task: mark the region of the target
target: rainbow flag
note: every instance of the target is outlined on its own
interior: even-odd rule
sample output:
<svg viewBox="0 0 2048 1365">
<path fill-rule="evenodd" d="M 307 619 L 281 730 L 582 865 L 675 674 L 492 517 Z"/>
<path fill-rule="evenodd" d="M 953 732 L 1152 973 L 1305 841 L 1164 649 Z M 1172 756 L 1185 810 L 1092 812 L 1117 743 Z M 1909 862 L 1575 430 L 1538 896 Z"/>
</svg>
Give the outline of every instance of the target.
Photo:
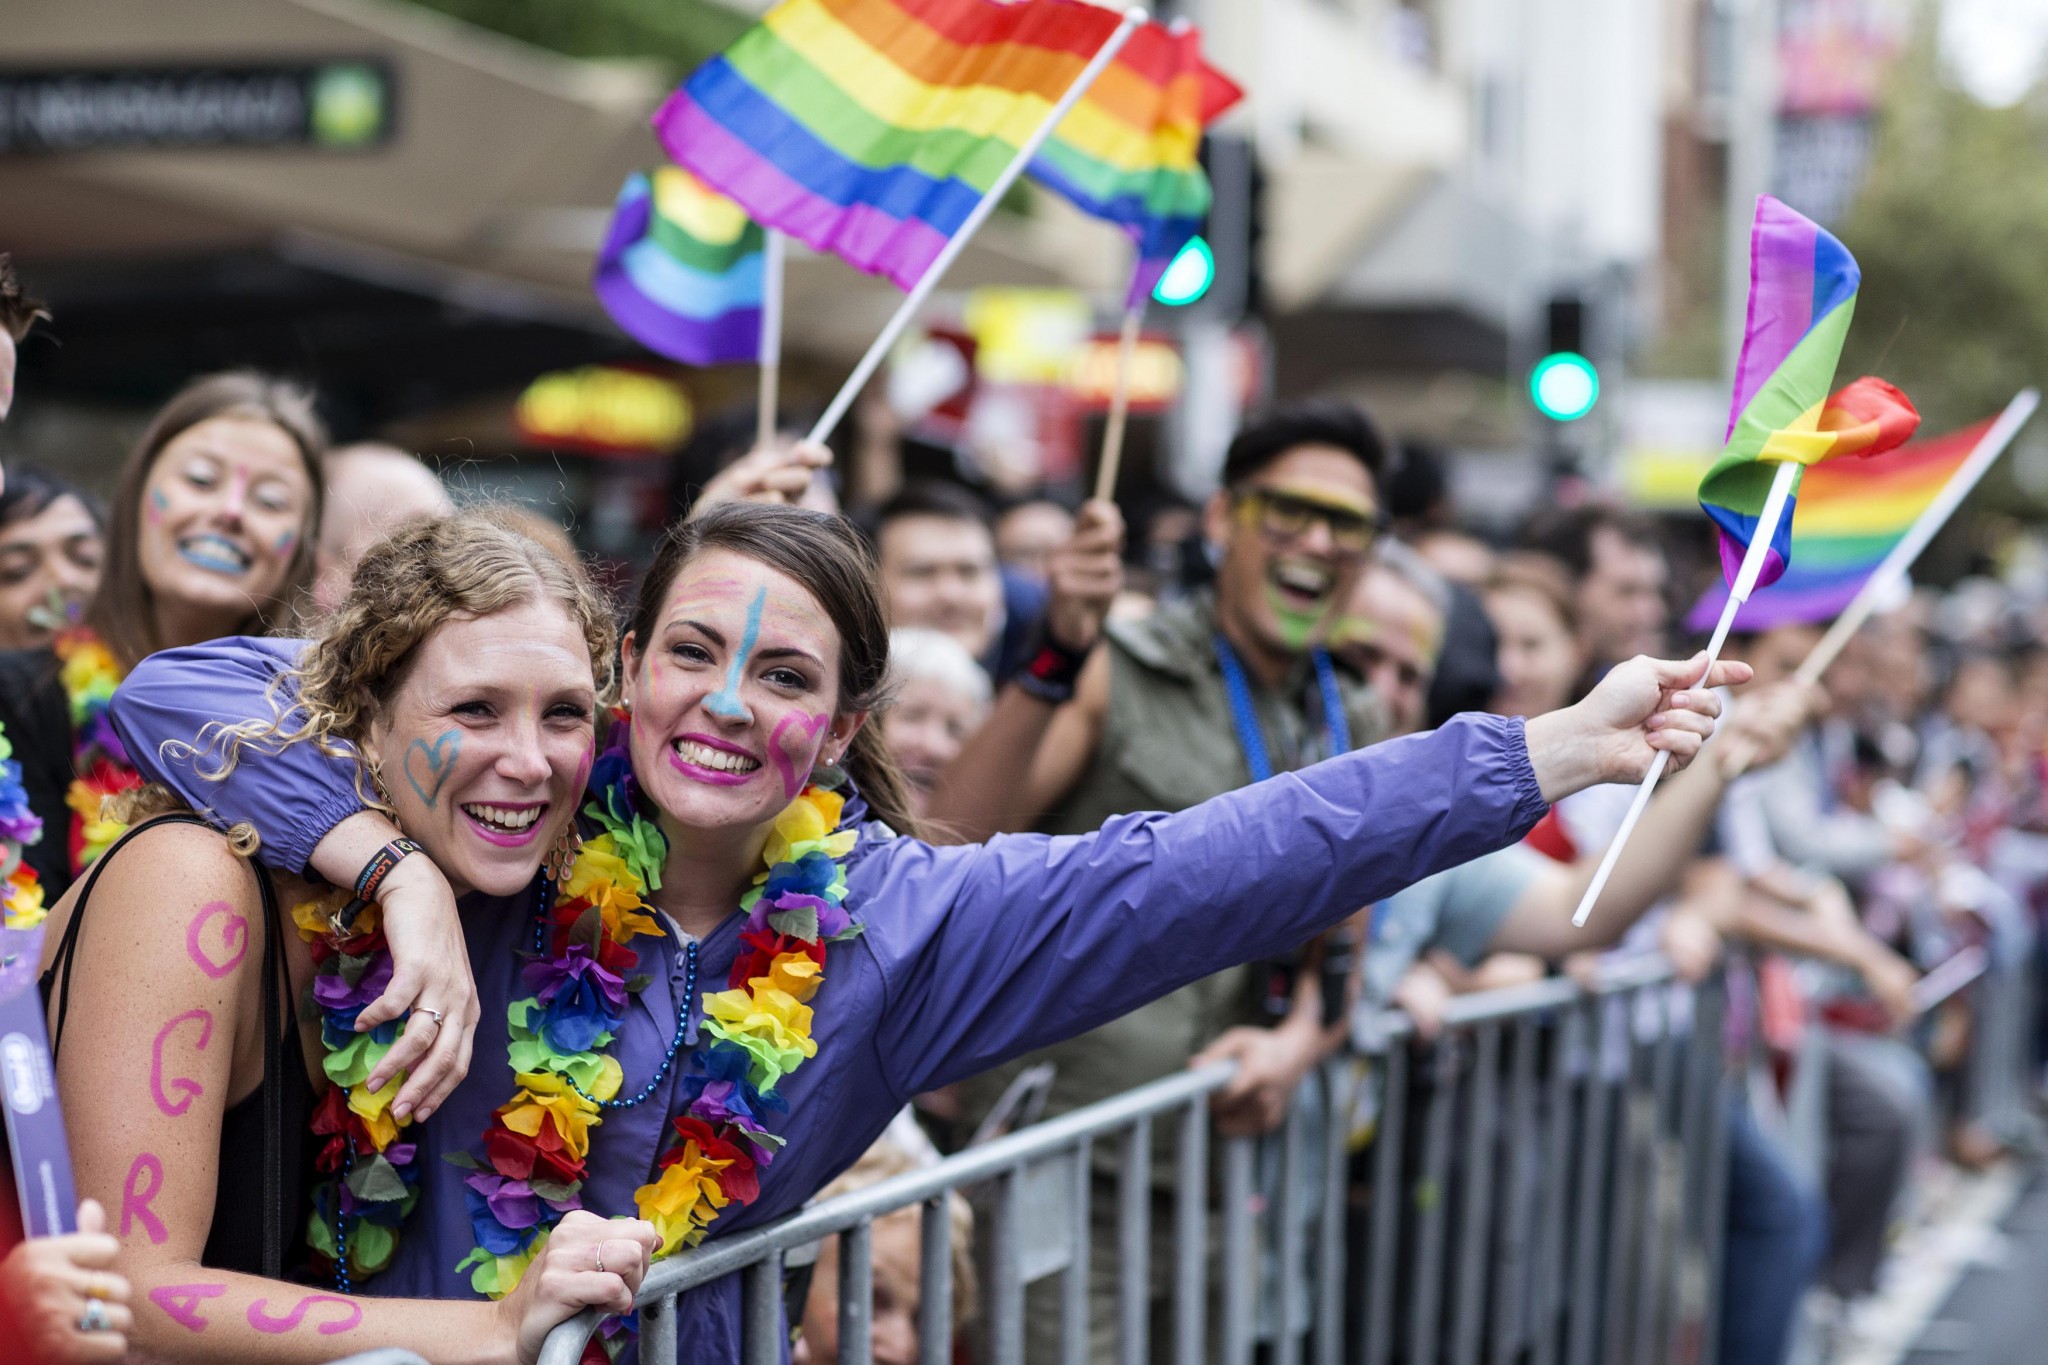
<svg viewBox="0 0 2048 1365">
<path fill-rule="evenodd" d="M 1911 435 L 1918 414 L 1906 425 L 1892 407 L 1894 398 L 1911 414 L 1911 405 L 1888 384 L 1865 390 L 1853 385 L 1830 403 L 1834 374 L 1853 313 L 1861 271 L 1838 239 L 1768 194 L 1758 198 L 1751 239 L 1751 276 L 1745 337 L 1738 361 L 1724 451 L 1698 487 L 1702 507 L 1717 526 L 1725 577 L 1732 584 L 1755 531 L 1778 465 L 1789 462 L 1805 467 L 1844 455 L 1873 455 L 1892 448 Z M 1778 523 L 1758 586 L 1775 583 L 1790 562 L 1795 503 Z"/>
<path fill-rule="evenodd" d="M 1734 629 L 1750 633 L 1786 625 L 1824 623 L 1839 615 L 1971 454 L 1993 422 L 1991 418 L 1948 435 L 1909 444 L 1869 468 L 1823 464 L 1805 474 L 1791 540 L 1792 563 L 1770 593 L 1759 594 L 1739 608 Z M 1688 630 L 1712 630 L 1727 602 L 1727 588 L 1719 585 L 1701 598 L 1685 620 Z"/>
<path fill-rule="evenodd" d="M 1117 11 L 1071 0 L 785 0 L 723 53 L 701 66 L 658 110 L 653 125 L 671 156 L 762 222 L 906 289 L 912 287 L 1121 20 Z M 1198 34 L 1150 24 L 1137 31 L 1036 157 L 1032 173 L 1087 211 L 1123 223 L 1138 238 L 1142 259 L 1164 266 L 1206 213 L 1209 186 L 1194 157 L 1202 126 L 1239 97 L 1236 87 L 1200 61 Z"/>
<path fill-rule="evenodd" d="M 613 219 L 594 271 L 593 289 L 619 327 L 649 349 L 676 361 L 700 366 L 756 360 L 759 341 L 763 284 L 763 232 L 739 206 L 678 167 L 662 167 L 649 176 L 636 171 L 628 177 L 616 201 Z"/>
</svg>

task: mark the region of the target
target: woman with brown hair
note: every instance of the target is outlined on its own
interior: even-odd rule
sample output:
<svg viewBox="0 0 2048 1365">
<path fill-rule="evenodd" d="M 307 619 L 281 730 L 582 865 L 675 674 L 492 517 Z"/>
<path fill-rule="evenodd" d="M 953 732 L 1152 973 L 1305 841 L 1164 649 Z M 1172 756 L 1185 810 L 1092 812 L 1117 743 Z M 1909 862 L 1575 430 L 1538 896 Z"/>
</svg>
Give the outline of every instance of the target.
<svg viewBox="0 0 2048 1365">
<path fill-rule="evenodd" d="M 574 1213 L 574 1191 L 547 1191 L 567 1215 L 519 1291 L 495 1306 L 355 1299 L 350 1279 L 390 1260 L 423 1170 L 409 1124 L 390 1113 L 396 1085 L 371 1086 L 367 1075 L 396 1040 L 400 1024 L 359 1033 L 353 1023 L 392 969 L 378 902 L 393 867 L 419 854 L 467 896 L 479 938 L 499 929 L 522 941 L 536 873 L 571 826 L 590 764 L 602 669 L 608 680 L 615 637 L 609 608 L 579 571 L 487 510 L 415 525 L 374 546 L 357 570 L 350 594 L 311 646 L 246 641 L 292 655 L 293 705 L 199 739 L 194 757 L 206 771 L 227 773 L 255 757 L 303 750 L 335 755 L 404 834 L 352 889 L 335 890 L 250 864 L 251 832 L 215 833 L 161 787 L 136 788 L 110 804 L 129 827 L 51 911 L 43 957 L 58 1085 L 73 1132 L 77 1186 L 118 1211 L 119 1266 L 136 1288 L 140 1316 L 130 1336 L 154 1360 L 319 1362 L 362 1347 L 409 1346 L 441 1359 L 532 1360 L 549 1328 L 586 1306 L 627 1305 L 655 1241 L 651 1228 Z M 467 1027 L 423 1005 L 402 1023 L 407 1032 Z M 338 1292 L 280 1281 L 309 1262 Z M 539 1197 L 492 1188 L 497 1201 Z"/>
<path fill-rule="evenodd" d="M 327 440 L 304 390 L 252 372 L 233 372 L 197 380 L 176 394 L 152 420 L 120 476 L 107 527 L 102 577 L 80 625 L 41 649 L 0 652 L 0 721 L 16 747 L 32 809 L 43 821 L 46 836 L 26 854 L 51 898 L 60 894 L 118 831 L 100 819 L 100 800 L 137 784 L 133 765 L 104 719 L 108 699 L 127 671 L 154 650 L 227 636 L 268 633 L 310 579 L 313 532 L 321 511 L 320 462 Z"/>
<path fill-rule="evenodd" d="M 1435 732 L 1361 750 L 1170 815 L 1130 814 L 1079 837 L 1006 836 L 982 845 L 936 847 L 916 839 L 902 783 L 869 718 L 883 704 L 889 639 L 870 552 L 844 519 L 792 507 L 723 504 L 670 532 L 645 583 L 622 649 L 624 713 L 592 769 L 580 850 L 537 912 L 531 944 L 554 955 L 520 986 L 553 990 L 496 1010 L 510 988 L 515 943 L 466 916 L 486 1020 L 470 1076 L 418 1135 L 420 1204 L 375 1292 L 458 1297 L 514 1291 L 561 1226 L 542 1204 L 573 1174 L 584 1207 L 651 1222 L 663 1254 L 791 1212 L 857 1159 L 910 1097 L 1085 1030 L 1224 966 L 1283 953 L 1383 894 L 1520 837 L 1550 801 L 1594 782 L 1636 779 L 1661 749 L 1682 763 L 1697 751 L 1719 705 L 1695 680 L 1705 661 L 1622 665 L 1579 707 L 1528 722 L 1466 715 Z M 263 665 L 244 644 L 224 642 L 145 664 L 116 701 L 115 717 L 150 765 L 194 804 L 262 830 L 270 857 L 287 838 L 302 858 L 324 831 L 293 826 L 292 810 L 354 811 L 348 771 L 301 745 L 276 756 L 248 754 L 224 782 L 157 754 L 156 745 L 261 712 Z M 730 1276 L 686 1294 L 677 1317 L 680 1359 L 741 1359 L 739 1282 Z M 649 1020 L 669 1037 L 653 1056 L 642 1041 Z M 634 970 L 651 945 L 670 974 Z M 1711 682 L 1746 680 L 1744 665 L 1723 664 Z M 637 1030 L 615 1049 L 611 1018 Z"/>
</svg>

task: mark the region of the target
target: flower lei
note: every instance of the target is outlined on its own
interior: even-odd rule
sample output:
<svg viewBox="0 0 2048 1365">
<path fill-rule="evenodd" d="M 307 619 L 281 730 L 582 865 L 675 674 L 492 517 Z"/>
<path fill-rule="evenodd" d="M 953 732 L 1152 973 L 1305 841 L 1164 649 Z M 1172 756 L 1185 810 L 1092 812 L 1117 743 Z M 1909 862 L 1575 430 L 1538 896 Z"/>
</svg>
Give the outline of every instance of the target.
<svg viewBox="0 0 2048 1365">
<path fill-rule="evenodd" d="M 308 994 L 321 1022 L 324 1071 L 331 1084 L 314 1109 L 310 1124 L 316 1143 L 315 1168 L 324 1177 L 315 1183 L 306 1241 L 342 1292 L 351 1290 L 353 1276 L 374 1274 L 387 1266 L 397 1246 L 397 1230 L 417 1200 L 416 1144 L 397 1140 L 413 1120 L 394 1117 L 389 1108 L 405 1078 L 394 1076 L 382 1089 L 370 1090 L 367 1079 L 403 1031 L 404 1019 L 389 1021 L 368 1032 L 355 1032 L 356 1016 L 388 987 L 393 966 L 377 905 L 356 900 L 345 891 L 294 906 L 292 919 L 311 950 L 316 972 Z"/>
<path fill-rule="evenodd" d="M 60 679 L 67 697 L 74 734 L 74 778 L 67 791 L 66 802 L 73 814 L 68 845 L 73 876 L 79 875 L 118 838 L 126 826 L 100 816 L 104 798 L 141 786 L 141 779 L 107 716 L 111 700 L 124 675 L 108 647 L 87 627 L 78 627 L 58 633 L 52 645 L 61 663 Z"/>
<path fill-rule="evenodd" d="M 27 930 L 41 924 L 47 914 L 39 877 L 23 858 L 23 847 L 40 841 L 43 823 L 30 808 L 19 762 L 12 758 L 12 745 L 0 727 L 0 929 Z"/>
<path fill-rule="evenodd" d="M 509 1059 L 520 1089 L 496 1111 L 483 1139 L 484 1161 L 466 1153 L 447 1158 L 470 1169 L 468 1203 L 478 1245 L 458 1264 L 478 1292 L 497 1299 L 515 1288 L 563 1214 L 579 1206 L 592 1129 L 624 1083 L 617 1060 L 596 1050 L 612 1042 L 630 996 L 646 986 L 631 939 L 662 932 L 643 897 L 659 887 L 667 842 L 643 810 L 629 760 L 629 725 L 619 722 L 592 772 L 585 838 L 552 905 L 544 897 L 535 953 L 522 978 L 535 994 L 509 1005 Z M 764 853 L 768 866 L 740 903 L 749 916 L 727 990 L 703 997 L 702 1041 L 684 1057 L 675 1140 L 659 1161 L 660 1177 L 634 1194 L 638 1210 L 663 1237 L 658 1257 L 699 1241 L 722 1209 L 758 1198 L 758 1172 L 783 1141 L 761 1125 L 761 1115 L 786 1109 L 775 1083 L 816 1051 L 807 1002 L 821 984 L 825 945 L 860 933 L 842 905 L 847 889 L 842 861 L 856 845 L 855 831 L 837 832 L 843 798 L 811 786 L 778 816 Z M 682 1037 L 689 1038 L 690 1006 L 686 999 Z M 593 1342 L 615 1351 L 616 1334 Z M 638 1098 L 654 1093 L 659 1072 Z"/>
</svg>

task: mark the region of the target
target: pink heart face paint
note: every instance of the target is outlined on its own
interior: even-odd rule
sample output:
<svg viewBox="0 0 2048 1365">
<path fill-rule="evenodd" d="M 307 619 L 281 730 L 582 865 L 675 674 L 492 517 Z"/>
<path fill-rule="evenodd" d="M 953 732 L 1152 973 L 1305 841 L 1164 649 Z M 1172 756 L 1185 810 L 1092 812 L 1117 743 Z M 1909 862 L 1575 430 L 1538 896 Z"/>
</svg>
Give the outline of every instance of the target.
<svg viewBox="0 0 2048 1365">
<path fill-rule="evenodd" d="M 792 799 L 802 790 L 817 759 L 820 746 L 818 737 L 832 719 L 826 712 L 810 715 L 791 713 L 778 722 L 770 740 L 770 753 L 781 775 L 786 798 Z"/>
</svg>

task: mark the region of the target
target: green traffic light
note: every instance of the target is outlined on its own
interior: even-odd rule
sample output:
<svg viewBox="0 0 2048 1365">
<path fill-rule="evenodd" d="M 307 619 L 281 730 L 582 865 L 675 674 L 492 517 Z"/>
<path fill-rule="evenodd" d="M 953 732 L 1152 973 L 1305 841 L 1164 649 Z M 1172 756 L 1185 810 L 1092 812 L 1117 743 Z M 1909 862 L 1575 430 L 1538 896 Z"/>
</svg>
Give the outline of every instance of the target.
<svg viewBox="0 0 2048 1365">
<path fill-rule="evenodd" d="M 1212 250 L 1203 238 L 1198 235 L 1191 238 L 1171 261 L 1153 290 L 1152 297 L 1159 303 L 1172 306 L 1186 305 L 1199 299 L 1207 292 L 1215 276 L 1215 264 Z"/>
<path fill-rule="evenodd" d="M 1596 404 L 1599 393 L 1599 378 L 1594 365 L 1585 356 L 1572 352 L 1557 352 L 1542 358 L 1532 373 L 1530 383 L 1531 396 L 1537 408 L 1546 416 L 1560 422 L 1574 421 L 1587 415 Z"/>
</svg>

